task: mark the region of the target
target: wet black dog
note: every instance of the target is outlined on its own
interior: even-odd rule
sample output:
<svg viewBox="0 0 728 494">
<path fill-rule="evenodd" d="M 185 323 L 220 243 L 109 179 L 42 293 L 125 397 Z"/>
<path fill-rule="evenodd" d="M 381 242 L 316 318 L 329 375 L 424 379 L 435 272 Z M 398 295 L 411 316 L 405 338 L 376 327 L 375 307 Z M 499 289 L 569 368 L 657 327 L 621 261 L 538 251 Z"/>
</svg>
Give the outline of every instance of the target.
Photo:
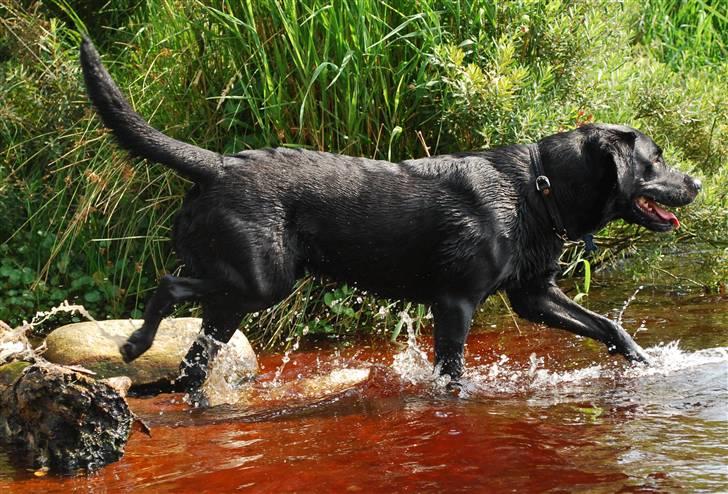
<svg viewBox="0 0 728 494">
<path fill-rule="evenodd" d="M 393 163 L 306 150 L 266 149 L 225 156 L 171 139 L 151 127 L 131 108 L 106 71 L 90 41 L 81 46 L 81 62 L 89 95 L 102 119 L 123 146 L 134 154 L 166 165 L 194 181 L 174 224 L 175 247 L 185 267 L 186 277 L 164 276 L 146 308 L 143 324 L 120 349 L 125 360 L 130 362 L 150 348 L 161 319 L 170 314 L 175 303 L 194 301 L 202 302 L 204 334 L 228 342 L 245 314 L 269 307 L 290 293 L 296 279 L 309 272 L 352 283 L 380 295 L 430 304 L 435 318 L 435 358 L 441 372 L 460 377 L 464 345 L 476 306 L 496 290 L 505 290 L 519 316 L 602 341 L 612 353 L 620 353 L 630 360 L 647 362 L 646 354 L 619 325 L 574 303 L 556 287 L 557 261 L 565 238 L 578 239 L 618 218 L 658 231 L 668 231 L 680 225 L 676 217 L 658 205 L 681 206 L 692 202 L 700 188 L 700 182 L 666 166 L 659 147 L 646 135 L 625 126 L 591 125 L 544 138 L 539 143 Z M 205 378 L 206 353 L 199 342 L 190 349 L 182 383 L 194 386 Z"/>
</svg>

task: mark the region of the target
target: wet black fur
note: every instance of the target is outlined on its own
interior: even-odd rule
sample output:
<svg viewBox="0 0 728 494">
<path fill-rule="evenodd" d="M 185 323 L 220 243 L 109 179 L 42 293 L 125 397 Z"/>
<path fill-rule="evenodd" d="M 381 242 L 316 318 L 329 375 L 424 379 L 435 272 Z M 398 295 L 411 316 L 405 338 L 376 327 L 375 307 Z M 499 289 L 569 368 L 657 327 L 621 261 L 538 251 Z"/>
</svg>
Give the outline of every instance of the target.
<svg viewBox="0 0 728 494">
<path fill-rule="evenodd" d="M 164 276 L 146 308 L 144 326 L 132 335 L 120 351 L 129 362 L 149 349 L 160 321 L 180 301 L 202 302 L 204 333 L 227 342 L 245 314 L 271 306 L 290 293 L 296 279 L 308 272 L 351 283 L 383 296 L 430 304 L 434 313 L 436 365 L 456 379 L 462 372 L 463 347 L 476 306 L 496 290 L 505 290 L 515 311 L 521 316 L 596 339 L 631 360 L 647 361 L 644 352 L 619 325 L 574 303 L 559 290 L 554 281 L 563 241 L 555 235 L 541 198 L 536 191 L 527 146 L 519 144 L 486 151 L 447 155 L 395 163 L 304 150 L 274 149 L 247 151 L 227 157 L 171 139 L 150 127 L 130 107 L 105 70 L 93 46 L 85 40 L 80 53 L 88 93 L 103 120 L 124 147 L 142 157 L 168 165 L 194 181 L 174 224 L 174 245 L 185 268 L 185 277 Z M 590 125 L 546 137 L 537 143 L 546 173 L 553 184 L 553 195 L 570 238 L 577 239 L 620 217 L 658 231 L 673 228 L 640 215 L 633 200 L 644 194 L 670 207 L 692 202 L 700 183 L 666 166 L 654 141 L 637 131 L 624 126 Z M 183 384 L 198 385 L 205 376 L 206 353 L 199 342 L 191 349 L 183 369 Z"/>
</svg>

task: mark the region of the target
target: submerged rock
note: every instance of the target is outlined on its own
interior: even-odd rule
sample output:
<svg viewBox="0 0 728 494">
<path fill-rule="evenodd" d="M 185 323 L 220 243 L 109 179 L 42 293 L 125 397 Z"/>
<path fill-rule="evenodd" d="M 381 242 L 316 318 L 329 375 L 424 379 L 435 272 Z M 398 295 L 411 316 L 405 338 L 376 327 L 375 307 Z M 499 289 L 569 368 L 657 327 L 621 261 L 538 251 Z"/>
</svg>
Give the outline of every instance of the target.
<svg viewBox="0 0 728 494">
<path fill-rule="evenodd" d="M 43 355 L 48 361 L 63 365 L 75 365 L 84 367 L 94 372 L 98 378 L 107 378 L 119 376 L 128 376 L 135 387 L 170 382 L 178 376 L 180 363 L 199 334 L 202 320 L 198 318 L 163 319 L 153 344 L 147 352 L 130 364 L 124 363 L 119 352 L 119 346 L 124 343 L 130 334 L 142 325 L 142 320 L 114 320 L 83 322 L 64 326 L 53 331 L 46 339 L 47 349 Z M 235 374 L 253 376 L 257 373 L 258 367 L 256 356 L 246 337 L 238 331 L 224 348 L 226 359 L 234 368 Z"/>
<path fill-rule="evenodd" d="M 282 383 L 250 383 L 235 388 L 223 386 L 220 381 L 209 379 L 203 386 L 202 390 L 206 405 L 213 406 L 227 404 L 252 408 L 258 408 L 264 405 L 268 407 L 278 404 L 285 404 L 287 407 L 313 403 L 339 395 L 366 382 L 370 378 L 371 368 L 344 368 L 335 370 L 327 374 L 313 376 Z"/>
</svg>

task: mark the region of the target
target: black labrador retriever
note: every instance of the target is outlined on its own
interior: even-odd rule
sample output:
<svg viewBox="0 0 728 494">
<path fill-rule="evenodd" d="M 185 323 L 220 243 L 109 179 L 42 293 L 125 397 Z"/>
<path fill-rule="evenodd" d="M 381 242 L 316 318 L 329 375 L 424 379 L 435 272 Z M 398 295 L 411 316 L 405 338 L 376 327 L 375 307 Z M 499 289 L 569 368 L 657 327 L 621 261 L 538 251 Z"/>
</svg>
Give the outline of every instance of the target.
<svg viewBox="0 0 728 494">
<path fill-rule="evenodd" d="M 476 305 L 498 290 L 505 290 L 516 313 L 529 320 L 560 328 L 603 342 L 611 353 L 620 353 L 631 361 L 648 362 L 646 354 L 620 325 L 571 301 L 556 285 L 557 261 L 566 239 L 578 239 L 618 218 L 658 231 L 669 231 L 680 226 L 676 216 L 659 205 L 682 206 L 692 202 L 701 187 L 699 181 L 666 166 L 660 148 L 648 137 L 629 126 L 589 125 L 547 137 L 532 145 L 513 145 L 486 151 L 445 155 L 397 163 L 296 149 L 263 149 L 226 156 L 177 141 L 152 128 L 132 109 L 106 71 L 93 45 L 85 39 L 81 48 L 81 62 L 88 93 L 101 118 L 122 146 L 138 156 L 169 166 L 195 183 L 186 197 L 174 225 L 174 246 L 185 267 L 186 277 L 164 276 L 146 307 L 143 324 L 120 349 L 127 363 L 142 355 L 151 345 L 161 319 L 170 314 L 175 304 L 188 301 L 202 302 L 204 334 L 224 343 L 231 338 L 245 314 L 267 308 L 290 294 L 296 280 L 308 272 L 346 281 L 383 296 L 430 304 L 434 317 L 435 360 L 440 372 L 456 379 L 462 375 L 464 346 Z M 197 387 L 206 377 L 207 349 L 198 339 L 183 362 L 181 385 Z"/>
</svg>

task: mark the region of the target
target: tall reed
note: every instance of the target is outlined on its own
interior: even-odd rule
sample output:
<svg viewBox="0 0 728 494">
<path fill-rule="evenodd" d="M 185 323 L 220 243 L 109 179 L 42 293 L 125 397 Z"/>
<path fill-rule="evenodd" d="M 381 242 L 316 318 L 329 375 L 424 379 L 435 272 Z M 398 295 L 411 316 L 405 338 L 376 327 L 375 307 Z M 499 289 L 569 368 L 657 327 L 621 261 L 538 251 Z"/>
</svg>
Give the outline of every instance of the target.
<svg viewBox="0 0 728 494">
<path fill-rule="evenodd" d="M 725 196 L 713 193 L 726 175 L 719 173 L 728 152 L 726 105 L 725 21 L 717 2 L 681 2 L 678 10 L 661 1 L 510 2 L 410 0 L 331 2 L 320 0 L 226 0 L 207 2 L 192 0 L 54 1 L 23 6 L 13 0 L 0 0 L 0 216 L 0 318 L 16 322 L 66 298 L 77 299 L 98 316 L 138 316 L 158 276 L 176 265 L 168 242 L 172 217 L 188 184 L 165 168 L 127 157 L 99 124 L 85 98 L 76 58 L 81 31 L 91 33 L 110 71 L 137 110 L 156 127 L 177 138 L 226 153 L 268 146 L 296 146 L 394 160 L 529 140 L 591 120 L 629 123 L 655 135 L 679 166 L 704 170 L 711 211 L 725 207 Z M 358 328 L 389 327 L 388 316 L 399 308 L 364 297 L 351 289 L 304 281 L 287 303 L 248 321 L 252 331 L 272 341 L 307 331 L 334 333 Z M 686 51 L 682 59 L 655 47 L 656 41 Z M 716 232 L 715 213 L 695 220 L 712 226 L 703 233 Z M 689 24 L 699 38 L 682 36 L 682 26 Z M 695 66 L 689 54 L 704 57 L 704 66 Z M 673 23 L 669 30 L 657 21 L 666 15 Z M 570 251 L 568 262 L 579 262 L 579 251 Z"/>
</svg>

